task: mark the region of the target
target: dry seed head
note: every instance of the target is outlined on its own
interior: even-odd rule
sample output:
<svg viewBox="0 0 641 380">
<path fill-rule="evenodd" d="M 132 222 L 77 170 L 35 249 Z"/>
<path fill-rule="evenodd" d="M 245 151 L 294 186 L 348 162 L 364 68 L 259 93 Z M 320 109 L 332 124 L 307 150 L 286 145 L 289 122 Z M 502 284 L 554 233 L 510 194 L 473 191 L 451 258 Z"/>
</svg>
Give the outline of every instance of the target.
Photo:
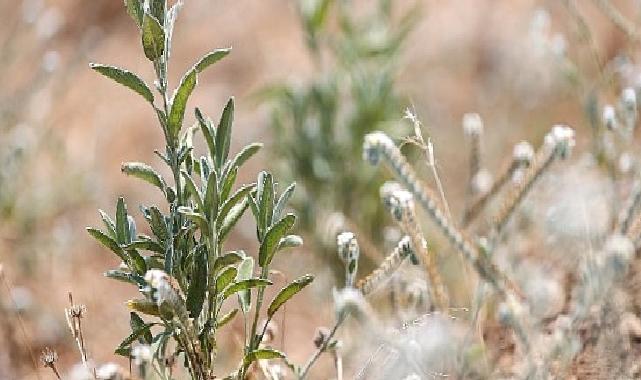
<svg viewBox="0 0 641 380">
<path fill-rule="evenodd" d="M 351 288 L 354 284 L 358 267 L 358 261 L 360 249 L 358 243 L 354 234 L 350 232 L 343 232 L 337 236 L 337 241 L 338 253 L 346 268 L 346 286 Z"/>
<path fill-rule="evenodd" d="M 602 118 L 603 125 L 609 130 L 613 130 L 616 129 L 617 125 L 617 121 L 615 108 L 612 105 L 608 104 L 603 107 Z"/>
<path fill-rule="evenodd" d="M 388 149 L 396 146 L 395 145 L 391 138 L 384 133 L 379 131 L 367 134 L 364 139 L 363 154 L 364 159 L 373 165 L 377 165 L 380 161 L 382 152 L 384 149 Z"/>
<path fill-rule="evenodd" d="M 56 351 L 48 347 L 44 347 L 46 348 L 42 351 L 40 358 L 42 363 L 44 367 L 48 367 L 51 368 L 54 366 L 58 359 L 58 355 Z"/>
<path fill-rule="evenodd" d="M 469 137 L 476 137 L 480 136 L 483 132 L 483 127 L 484 129 L 483 122 L 481 116 L 477 113 L 467 113 L 463 115 L 462 124 L 465 135 Z"/>
<path fill-rule="evenodd" d="M 545 145 L 554 150 L 558 154 L 560 158 L 567 158 L 570 154 L 572 149 L 575 145 L 575 134 L 573 129 L 565 125 L 558 124 L 553 126 L 550 132 L 545 136 L 544 141 Z"/>
<path fill-rule="evenodd" d="M 171 284 L 171 277 L 165 272 L 158 269 L 151 269 L 146 272 L 145 279 L 152 289 L 155 290 L 154 299 L 159 307 L 163 302 L 167 302 L 170 305 L 177 305 L 179 297 L 176 291 Z"/>
<path fill-rule="evenodd" d="M 526 141 L 522 141 L 514 146 L 513 153 L 513 160 L 520 166 L 529 166 L 532 161 L 534 157 L 534 149 L 530 143 Z"/>
</svg>

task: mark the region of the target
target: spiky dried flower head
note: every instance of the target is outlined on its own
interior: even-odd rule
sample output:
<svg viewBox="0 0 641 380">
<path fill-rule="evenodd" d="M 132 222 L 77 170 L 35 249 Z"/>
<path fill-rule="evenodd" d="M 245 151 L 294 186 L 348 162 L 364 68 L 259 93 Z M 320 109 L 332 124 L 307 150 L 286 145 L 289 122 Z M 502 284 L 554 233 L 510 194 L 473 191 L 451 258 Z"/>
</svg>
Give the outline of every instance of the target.
<svg viewBox="0 0 641 380">
<path fill-rule="evenodd" d="M 395 145 L 392 139 L 384 133 L 379 131 L 378 131 L 367 134 L 364 139 L 363 156 L 364 160 L 368 161 L 371 165 L 376 165 L 380 162 L 382 153 L 385 149 L 389 149 L 395 147 Z"/>
<path fill-rule="evenodd" d="M 164 271 L 157 269 L 151 269 L 146 272 L 145 279 L 149 285 L 152 291 L 152 297 L 158 306 L 166 302 L 170 305 L 177 305 L 179 301 L 179 296 L 172 284 L 172 278 Z"/>
<path fill-rule="evenodd" d="M 352 232 L 343 232 L 337 236 L 337 245 L 338 255 L 345 265 L 346 271 L 346 286 L 352 287 L 354 284 L 358 267 L 358 260 L 360 251 L 358 243 L 355 236 Z"/>
<path fill-rule="evenodd" d="M 408 211 L 413 210 L 414 206 L 414 203 L 412 194 L 404 189 L 398 182 L 388 181 L 381 186 L 380 191 L 380 195 L 386 208 L 389 210 L 393 218 L 398 222 L 402 222 L 404 219 Z"/>
<path fill-rule="evenodd" d="M 603 107 L 602 116 L 602 121 L 604 126 L 609 130 L 613 130 L 617 128 L 617 124 L 616 111 L 613 105 L 608 104 Z"/>
<path fill-rule="evenodd" d="M 48 347 L 45 347 L 40 356 L 40 359 L 44 367 L 53 368 L 58 359 L 58 355 L 56 351 Z"/>
<path fill-rule="evenodd" d="M 529 166 L 533 159 L 535 154 L 533 146 L 529 142 L 525 141 L 521 141 L 513 147 L 513 160 L 520 166 Z"/>
<path fill-rule="evenodd" d="M 558 124 L 553 126 L 544 139 L 545 145 L 551 149 L 554 149 L 555 153 L 562 159 L 567 158 L 570 154 L 572 149 L 575 145 L 575 133 L 573 129 L 565 125 Z"/>
<path fill-rule="evenodd" d="M 96 369 L 95 375 L 97 380 L 122 380 L 129 379 L 124 369 L 115 363 L 106 363 Z"/>
<path fill-rule="evenodd" d="M 483 122 L 481 116 L 477 113 L 467 113 L 463 115 L 462 122 L 463 130 L 466 136 L 471 137 L 476 137 L 480 136 L 483 132 L 484 127 Z"/>
</svg>

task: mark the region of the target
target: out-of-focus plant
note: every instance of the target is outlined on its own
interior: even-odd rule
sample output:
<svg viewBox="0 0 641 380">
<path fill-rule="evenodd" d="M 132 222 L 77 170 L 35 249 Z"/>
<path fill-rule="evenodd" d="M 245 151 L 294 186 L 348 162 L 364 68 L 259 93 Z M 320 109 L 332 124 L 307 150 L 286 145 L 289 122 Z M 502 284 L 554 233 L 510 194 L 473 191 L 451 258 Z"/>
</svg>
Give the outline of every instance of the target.
<svg viewBox="0 0 641 380">
<path fill-rule="evenodd" d="M 140 210 L 153 235 L 140 234 L 133 217 L 123 198 L 118 199 L 114 218 L 101 211 L 104 229 L 88 228 L 89 234 L 123 260 L 120 267 L 105 273 L 108 277 L 137 286 L 143 296 L 129 301 L 132 332 L 115 351 L 129 358 L 139 350 L 138 345 L 148 346 L 151 353 L 150 367 L 161 378 L 172 378 L 172 363 L 184 363 L 192 379 L 202 380 L 216 378 L 218 353 L 221 343 L 217 333 L 239 313 L 244 319 L 243 353 L 236 370 L 226 378 L 245 379 L 252 373 L 262 373 L 269 378 L 277 365 L 268 360 L 280 359 L 294 371 L 285 354 L 270 347 L 268 332 L 271 319 L 284 304 L 313 280 L 311 275 L 302 276 L 282 289 L 266 306 L 265 288 L 273 284 L 270 280 L 272 259 L 280 251 L 303 244 L 300 236 L 288 234 L 295 222 L 295 215 L 285 212 L 289 199 L 294 191 L 294 185 L 287 186 L 278 196 L 274 179 L 269 172 L 261 172 L 256 183 L 235 186 L 239 168 L 261 148 L 262 144 L 250 144 L 235 155 L 229 155 L 234 109 L 234 98 L 228 101 L 217 124 L 195 108 L 196 125 L 183 129 L 187 103 L 198 82 L 198 74 L 230 53 L 230 49 L 217 49 L 205 55 L 186 72 L 171 96 L 168 78 L 173 28 L 182 5 L 180 0 L 170 7 L 165 0 L 128 0 L 125 7 L 139 28 L 144 55 L 152 62 L 156 77 L 157 96 L 139 76 L 121 68 L 100 64 L 91 64 L 92 69 L 140 94 L 152 106 L 166 141 L 164 152 L 156 153 L 172 174 L 172 181 L 167 181 L 149 165 L 137 162 L 124 163 L 122 167 L 124 173 L 147 182 L 163 193 L 167 206 L 140 205 Z M 229 250 L 229 237 L 239 219 L 249 207 L 255 218 L 259 249 L 255 257 L 238 250 Z M 195 154 L 193 141 L 200 131 L 208 149 L 202 157 Z"/>
<path fill-rule="evenodd" d="M 371 169 L 362 167 L 359 162 L 361 141 L 368 132 L 377 129 L 391 131 L 391 123 L 402 116 L 403 100 L 396 90 L 397 61 L 416 15 L 415 9 L 397 20 L 393 15 L 391 0 L 380 0 L 366 4 L 364 14 L 356 16 L 360 4 L 341 0 L 301 0 L 297 4 L 311 59 L 315 63 L 316 73 L 315 78 L 301 85 L 284 84 L 272 87 L 266 92 L 273 105 L 271 125 L 276 141 L 272 150 L 278 160 L 279 172 L 287 178 L 297 179 L 302 194 L 292 200 L 301 217 L 301 226 L 314 239 L 315 247 L 323 253 L 331 252 L 336 234 L 345 228 L 359 232 L 365 255 L 372 255 L 375 246 L 382 242 L 382 222 L 385 216 L 377 206 L 378 202 L 374 189 L 378 188 L 384 179 L 377 177 Z"/>
</svg>

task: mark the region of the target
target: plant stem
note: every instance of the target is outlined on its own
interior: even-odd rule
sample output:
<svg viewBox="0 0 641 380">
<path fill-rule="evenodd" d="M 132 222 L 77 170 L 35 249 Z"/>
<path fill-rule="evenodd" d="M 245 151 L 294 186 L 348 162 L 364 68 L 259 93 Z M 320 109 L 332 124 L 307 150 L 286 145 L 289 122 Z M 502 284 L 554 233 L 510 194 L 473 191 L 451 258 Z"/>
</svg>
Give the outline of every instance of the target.
<svg viewBox="0 0 641 380">
<path fill-rule="evenodd" d="M 299 375 L 298 380 L 303 380 L 307 375 L 312 366 L 313 366 L 320 356 L 326 350 L 328 346 L 331 342 L 338 329 L 347 318 L 349 315 L 349 313 L 342 313 L 339 317 L 326 339 L 308 361 L 301 371 Z"/>
</svg>

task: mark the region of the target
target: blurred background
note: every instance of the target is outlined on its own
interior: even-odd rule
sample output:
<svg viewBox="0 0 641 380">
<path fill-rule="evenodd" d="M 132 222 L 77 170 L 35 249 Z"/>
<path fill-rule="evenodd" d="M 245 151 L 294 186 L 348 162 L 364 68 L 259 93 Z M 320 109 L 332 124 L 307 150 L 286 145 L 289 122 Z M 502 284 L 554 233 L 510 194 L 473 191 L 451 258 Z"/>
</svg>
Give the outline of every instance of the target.
<svg viewBox="0 0 641 380">
<path fill-rule="evenodd" d="M 307 244 L 281 258 L 280 266 L 290 278 L 305 271 L 316 273 L 318 279 L 309 297 L 296 298 L 287 312 L 286 348 L 294 362 L 302 362 L 313 350 L 313 329 L 332 320 L 331 287 L 341 281 L 333 246 L 336 229 L 356 229 L 368 254 L 364 266 L 371 267 L 386 249 L 385 226 L 391 224 L 378 205 L 378 188 L 386 174 L 361 162 L 362 135 L 381 128 L 399 140 L 414 133 L 412 124 L 402 118 L 407 107 L 419 117 L 433 145 L 444 192 L 454 215 L 462 214 L 469 173 L 467 141 L 460 124 L 464 113 L 477 112 L 483 117 L 482 166 L 495 173 L 511 157 L 513 144 L 525 139 L 537 146 L 553 123 L 566 123 L 576 128 L 580 152 L 594 149 L 591 138 L 602 102 L 615 102 L 623 84 L 638 86 L 641 82 L 638 69 L 628 63 L 638 53 L 595 2 L 538 0 L 403 0 L 391 1 L 355 0 L 339 6 L 340 1 L 304 0 L 185 0 L 175 31 L 171 82 L 176 83 L 183 72 L 204 53 L 215 47 L 234 47 L 231 55 L 200 77 L 200 86 L 189 102 L 216 116 L 230 95 L 237 98 L 232 150 L 252 141 L 265 141 L 266 147 L 240 174 L 240 181 L 251 182 L 262 168 L 276 171 L 283 182 L 299 182 L 295 206 L 302 219 L 298 227 Z M 152 151 L 163 146 L 162 135 L 149 108 L 137 96 L 90 71 L 88 62 L 101 62 L 127 68 L 151 82 L 154 74 L 139 48 L 138 33 L 119 0 L 7 0 L 0 2 L 0 164 L 0 263 L 3 269 L 0 291 L 0 379 L 51 378 L 36 359 L 45 346 L 57 348 L 65 375 L 79 361 L 63 315 L 69 292 L 88 309 L 83 328 L 90 354 L 96 362 L 116 361 L 126 367 L 126 360 L 113 356 L 113 350 L 128 332 L 128 312 L 124 303 L 135 291 L 101 275 L 119 261 L 89 237 L 83 227 L 100 223 L 98 208 L 111 212 L 117 196 L 125 196 L 129 204 L 161 202 L 160 194 L 120 173 L 120 164 L 126 160 L 159 164 Z M 255 251 L 254 226 L 247 215 L 232 240 L 248 252 Z M 641 2 L 624 0 L 610 2 L 633 21 L 641 20 Z M 617 73 L 617 83 L 605 86 L 601 84 L 605 69 Z M 420 161 L 420 150 L 407 146 L 407 153 Z M 432 180 L 426 167 L 422 171 L 431 186 Z"/>
</svg>

